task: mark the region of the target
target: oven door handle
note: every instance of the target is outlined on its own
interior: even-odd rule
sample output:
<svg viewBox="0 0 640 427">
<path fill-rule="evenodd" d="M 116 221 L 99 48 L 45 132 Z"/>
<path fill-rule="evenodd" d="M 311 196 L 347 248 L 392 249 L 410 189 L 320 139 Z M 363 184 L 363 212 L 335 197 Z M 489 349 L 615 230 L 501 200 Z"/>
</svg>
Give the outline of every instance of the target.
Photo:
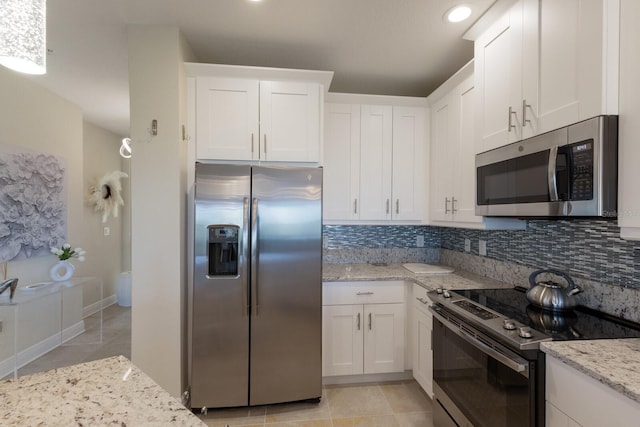
<svg viewBox="0 0 640 427">
<path fill-rule="evenodd" d="M 558 146 L 551 146 L 549 155 L 548 172 L 548 188 L 550 200 L 552 202 L 558 201 L 558 194 L 556 174 L 557 161 L 558 151 Z"/>
<path fill-rule="evenodd" d="M 454 333 L 462 338 L 470 344 L 487 355 L 495 359 L 519 374 L 529 379 L 529 368 L 528 363 L 525 359 L 519 358 L 512 358 L 505 355 L 488 346 L 459 328 L 454 324 L 446 319 L 430 306 L 429 309 L 436 318 Z"/>
</svg>

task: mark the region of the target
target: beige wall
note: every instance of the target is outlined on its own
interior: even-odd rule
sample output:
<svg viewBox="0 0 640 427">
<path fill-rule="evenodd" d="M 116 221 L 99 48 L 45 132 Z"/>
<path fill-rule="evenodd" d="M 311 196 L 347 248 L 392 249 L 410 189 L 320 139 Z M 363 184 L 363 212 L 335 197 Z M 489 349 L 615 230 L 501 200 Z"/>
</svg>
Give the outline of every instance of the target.
<svg viewBox="0 0 640 427">
<path fill-rule="evenodd" d="M 84 216 L 83 203 L 83 132 L 82 113 L 79 108 L 30 80 L 1 66 L 0 69 L 0 144 L 16 145 L 66 158 L 68 186 L 67 202 L 68 214 L 68 241 L 74 246 L 86 246 L 87 241 L 83 225 Z M 8 263 L 8 277 L 19 277 L 21 285 L 49 279 L 48 274 L 49 268 L 57 259 L 52 255 Z M 78 269 L 76 274 L 86 274 L 87 270 L 79 262 L 74 262 Z"/>
<path fill-rule="evenodd" d="M 183 58 L 187 49 L 177 27 L 147 26 L 131 25 L 128 30 L 131 136 L 133 143 L 131 165 L 132 294 L 132 358 L 134 363 L 174 396 L 180 396 L 184 386 L 183 368 L 184 293 L 186 278 L 184 251 L 185 240 L 186 172 L 186 143 L 181 140 L 181 126 L 186 123 L 186 90 L 184 81 Z M 158 136 L 150 137 L 148 130 L 153 119 L 158 120 Z"/>
<path fill-rule="evenodd" d="M 82 112 L 78 107 L 23 76 L 0 66 L 0 144 L 10 144 L 48 153 L 65 158 L 68 174 L 67 206 L 68 210 L 67 240 L 74 246 L 80 246 L 87 251 L 86 262 L 71 261 L 76 267 L 75 276 L 98 276 L 104 280 L 104 298 L 115 294 L 115 282 L 121 270 L 122 236 L 121 218 L 115 221 L 110 218 L 107 224 L 111 229 L 111 236 L 104 238 L 101 218 L 85 202 L 90 181 L 104 172 L 122 168 L 118 151 L 120 137 L 92 124 L 83 122 Z M 49 280 L 48 271 L 57 259 L 52 255 L 8 263 L 8 277 L 18 277 L 22 286 L 33 282 Z M 89 287 L 85 296 L 85 306 L 98 301 L 98 294 L 95 288 Z"/>
<path fill-rule="evenodd" d="M 104 294 L 107 297 L 115 294 L 118 277 L 123 270 L 123 215 L 130 206 L 129 199 L 124 194 L 125 206 L 116 218 L 109 216 L 106 223 L 102 223 L 102 215 L 86 203 L 84 205 L 84 221 L 83 234 L 85 242 L 83 248 L 87 253 L 87 258 L 81 268 L 89 274 L 103 278 Z M 107 173 L 117 170 L 123 170 L 122 159 L 119 154 L 119 149 L 121 137 L 88 122 L 84 122 L 83 134 L 84 196 L 88 195 L 90 186 L 98 179 Z M 85 299 L 85 306 L 97 300 L 96 296 L 88 295 Z M 129 185 L 129 180 L 125 178 L 120 181 L 126 189 Z M 104 236 L 104 227 L 109 227 L 109 236 Z"/>
</svg>

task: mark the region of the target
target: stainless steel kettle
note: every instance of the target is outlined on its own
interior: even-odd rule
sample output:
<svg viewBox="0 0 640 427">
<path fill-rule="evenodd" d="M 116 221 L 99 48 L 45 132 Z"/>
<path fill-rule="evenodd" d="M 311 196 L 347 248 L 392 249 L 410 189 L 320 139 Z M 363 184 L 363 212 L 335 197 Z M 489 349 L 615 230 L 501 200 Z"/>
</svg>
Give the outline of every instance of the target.
<svg viewBox="0 0 640 427">
<path fill-rule="evenodd" d="M 581 287 L 577 286 L 568 275 L 558 270 L 550 269 L 544 269 L 533 272 L 529 278 L 530 288 L 525 295 L 530 303 L 541 308 L 554 311 L 571 310 L 577 305 L 575 295 L 583 291 Z M 550 280 L 545 282 L 535 282 L 537 276 L 543 273 L 548 273 L 559 276 L 566 280 L 568 286 L 566 287 L 560 284 Z"/>
</svg>

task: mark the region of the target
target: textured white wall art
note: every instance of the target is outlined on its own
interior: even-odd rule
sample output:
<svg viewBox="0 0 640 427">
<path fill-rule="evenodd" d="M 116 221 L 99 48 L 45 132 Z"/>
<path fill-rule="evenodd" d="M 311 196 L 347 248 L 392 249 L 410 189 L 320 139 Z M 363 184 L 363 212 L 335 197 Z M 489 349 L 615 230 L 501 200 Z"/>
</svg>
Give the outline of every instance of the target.
<svg viewBox="0 0 640 427">
<path fill-rule="evenodd" d="M 66 241 L 67 223 L 67 205 L 66 161 L 62 158 L 48 154 L 27 150 L 22 147 L 0 144 L 0 262 L 4 262 L 41 256 L 50 255 L 50 247 L 59 246 Z"/>
</svg>

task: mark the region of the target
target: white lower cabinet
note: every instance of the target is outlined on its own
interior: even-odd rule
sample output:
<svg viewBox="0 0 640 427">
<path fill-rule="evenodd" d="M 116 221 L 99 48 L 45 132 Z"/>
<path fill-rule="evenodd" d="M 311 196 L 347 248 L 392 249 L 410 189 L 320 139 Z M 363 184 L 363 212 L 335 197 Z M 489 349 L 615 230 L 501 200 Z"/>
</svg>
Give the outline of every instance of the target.
<svg viewBox="0 0 640 427">
<path fill-rule="evenodd" d="M 428 310 L 429 302 L 425 289 L 418 285 L 413 284 L 413 291 L 414 300 L 413 307 L 412 334 L 411 342 L 412 346 L 412 361 L 413 377 L 420 385 L 430 397 L 433 397 L 433 362 L 432 339 L 433 320 L 432 315 Z"/>
<path fill-rule="evenodd" d="M 636 402 L 594 379 L 582 373 L 553 357 L 546 355 L 546 427 L 591 427 L 614 426 L 640 426 L 640 403 Z"/>
<path fill-rule="evenodd" d="M 323 284 L 323 376 L 373 374 L 403 372 L 405 360 L 405 321 L 404 282 L 330 282 Z"/>
</svg>

